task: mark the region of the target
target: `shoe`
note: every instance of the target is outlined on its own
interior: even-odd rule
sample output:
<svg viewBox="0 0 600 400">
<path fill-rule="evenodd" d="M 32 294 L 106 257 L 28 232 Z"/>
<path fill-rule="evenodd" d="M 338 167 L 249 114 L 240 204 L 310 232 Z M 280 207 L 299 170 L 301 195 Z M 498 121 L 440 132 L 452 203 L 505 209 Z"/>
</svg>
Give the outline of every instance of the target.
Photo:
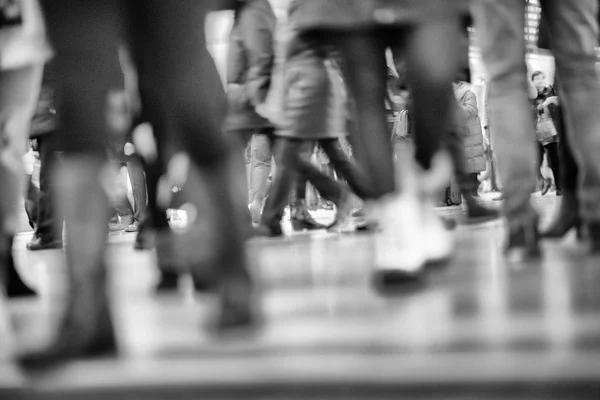
<svg viewBox="0 0 600 400">
<path fill-rule="evenodd" d="M 6 293 L 9 298 L 17 298 L 32 297 L 38 294 L 26 284 L 21 278 L 16 268 L 12 254 L 13 238 L 2 238 L 0 245 L 0 278 L 2 278 L 2 273 L 6 273 L 5 277 Z"/>
<path fill-rule="evenodd" d="M 284 236 L 279 220 L 269 225 L 267 225 L 262 222 L 255 228 L 256 233 L 255 236 L 264 237 L 279 238 Z"/>
<path fill-rule="evenodd" d="M 48 369 L 72 360 L 77 360 L 116 356 L 117 352 L 117 345 L 112 323 L 107 304 L 101 306 L 95 318 L 90 314 L 86 314 L 86 320 L 76 321 L 75 316 L 67 315 L 63 322 L 58 334 L 50 346 L 42 350 L 25 353 L 19 356 L 17 362 L 26 370 L 32 371 Z"/>
<path fill-rule="evenodd" d="M 579 216 L 579 207 L 575 193 L 567 193 L 563 198 L 558 213 L 553 220 L 549 227 L 542 231 L 540 235 L 542 238 L 551 239 L 556 239 L 564 237 L 573 227 L 576 231 L 578 240 L 582 238 L 582 227 L 581 220 Z"/>
<path fill-rule="evenodd" d="M 374 247 L 375 255 L 374 260 L 376 277 L 385 282 L 391 282 L 395 283 L 418 280 L 422 275 L 426 262 L 426 257 L 423 245 L 425 241 L 422 231 L 422 221 L 420 215 L 420 207 L 416 197 L 405 195 L 390 194 L 380 199 L 373 205 L 372 210 L 381 230 L 374 235 Z"/>
<path fill-rule="evenodd" d="M 179 278 L 179 274 L 175 272 L 171 271 L 164 270 L 160 269 L 160 276 L 159 281 L 155 289 L 157 293 L 162 293 L 172 291 L 176 291 L 178 288 Z"/>
<path fill-rule="evenodd" d="M 557 189 L 556 192 L 556 196 L 563 196 L 563 193 L 561 189 Z"/>
<path fill-rule="evenodd" d="M 542 181 L 541 194 L 543 196 L 548 193 L 548 192 L 550 189 L 552 184 L 550 179 L 545 179 Z"/>
<path fill-rule="evenodd" d="M 63 249 L 63 244 L 62 240 L 58 240 L 44 241 L 41 237 L 35 236 L 30 242 L 26 244 L 26 248 L 30 251 L 50 250 L 53 249 Z"/>
<path fill-rule="evenodd" d="M 125 227 L 125 232 L 132 233 L 134 232 L 138 232 L 139 228 L 140 222 L 136 220 L 134 220 L 132 224 L 130 224 L 126 229 Z"/>
<path fill-rule="evenodd" d="M 331 211 L 334 209 L 334 205 L 332 202 L 325 200 L 321 200 L 319 207 L 321 209 Z"/>
<path fill-rule="evenodd" d="M 341 200 L 336 204 L 336 215 L 334 221 L 327 229 L 329 232 L 338 233 L 348 233 L 355 232 L 356 228 L 353 221 L 351 217 L 352 209 L 352 198 L 351 193 L 348 189 L 344 189 Z"/>
<path fill-rule="evenodd" d="M 510 231 L 506 248 L 505 253 L 509 262 L 520 263 L 540 259 L 542 254 L 539 245 L 540 236 L 538 230 L 539 216 L 536 215 L 528 221 L 521 222 L 517 225 L 510 227 Z"/>
<path fill-rule="evenodd" d="M 134 222 L 133 217 L 133 215 L 129 214 L 131 215 L 121 216 L 117 216 L 118 220 L 118 222 L 114 223 L 113 222 L 109 223 L 109 231 L 112 232 L 124 231 L 126 229 Z"/>
<path fill-rule="evenodd" d="M 315 221 L 310 213 L 307 208 L 305 200 L 297 200 L 291 210 L 291 216 L 290 218 L 294 231 L 315 230 L 326 229 L 326 226 Z"/>
<path fill-rule="evenodd" d="M 253 286 L 251 282 L 248 278 L 243 279 L 231 278 L 224 278 L 224 281 L 218 291 L 219 303 L 219 312 L 217 317 L 210 330 L 220 337 L 227 336 L 234 334 L 247 334 L 247 331 L 255 329 L 258 325 L 258 321 L 253 300 Z"/>
<path fill-rule="evenodd" d="M 423 238 L 426 238 L 426 243 L 424 246 L 425 260 L 427 265 L 436 265 L 445 263 L 450 260 L 453 254 L 454 243 L 452 235 L 445 225 L 443 219 L 436 214 L 432 205 L 427 202 L 421 202 L 421 219 L 422 223 L 421 228 Z"/>
</svg>

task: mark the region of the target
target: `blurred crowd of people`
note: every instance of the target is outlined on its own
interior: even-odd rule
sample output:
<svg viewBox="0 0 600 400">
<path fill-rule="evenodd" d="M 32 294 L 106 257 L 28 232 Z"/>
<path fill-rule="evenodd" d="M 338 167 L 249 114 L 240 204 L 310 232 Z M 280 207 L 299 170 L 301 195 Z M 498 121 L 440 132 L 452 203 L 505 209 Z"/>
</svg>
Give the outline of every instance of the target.
<svg viewBox="0 0 600 400">
<path fill-rule="evenodd" d="M 115 353 L 117 348 L 106 290 L 106 244 L 108 231 L 137 232 L 137 250 L 156 249 L 161 276 L 158 290 L 175 290 L 180 274 L 191 273 L 197 289 L 213 291 L 219 300 L 219 314 L 212 327 L 218 333 L 251 327 L 257 322 L 256 296 L 243 245 L 254 236 L 283 237 L 286 209 L 294 230 L 326 230 L 337 235 L 366 230 L 374 240 L 373 272 L 377 277 L 412 281 L 419 278 L 428 266 L 452 258 L 454 222 L 436 215 L 435 206 L 464 204 L 466 214 L 460 223 L 475 224 L 505 217 L 508 227 L 504 247 L 507 259 L 517 262 L 540 258 L 540 239 L 562 237 L 574 227 L 594 252 L 600 251 L 600 144 L 598 107 L 600 84 L 595 67 L 598 36 L 598 1 L 541 0 L 540 47 L 551 49 L 557 64 L 553 87 L 544 72 L 528 70 L 524 39 L 526 0 L 291 0 L 285 20 L 278 20 L 269 0 L 15 0 L 0 2 L 0 188 L 0 272 L 9 297 L 36 295 L 20 277 L 11 253 L 17 222 L 19 197 L 26 193 L 25 204 L 34 235 L 27 247 L 30 251 L 65 248 L 70 290 L 55 338 L 46 349 L 20 353 L 19 360 L 27 368 L 52 365 L 69 359 Z M 206 46 L 204 22 L 208 12 L 233 9 L 234 23 L 230 34 L 225 88 Z M 554 186 L 562 201 L 558 214 L 543 232 L 529 196 L 538 189 L 543 196 Z M 478 100 L 470 81 L 469 52 L 474 30 L 487 74 L 485 97 Z M 495 181 L 496 173 L 502 184 L 502 211 L 485 205 L 480 198 L 482 180 Z M 178 216 L 169 210 L 188 207 L 186 230 L 177 235 L 169 222 Z M 333 222 L 327 225 L 310 213 L 319 207 L 335 211 Z M 26 172 L 23 161 L 28 140 L 38 158 Z M 544 155 L 555 179 L 541 174 Z M 32 175 L 25 191 L 25 173 Z"/>
</svg>

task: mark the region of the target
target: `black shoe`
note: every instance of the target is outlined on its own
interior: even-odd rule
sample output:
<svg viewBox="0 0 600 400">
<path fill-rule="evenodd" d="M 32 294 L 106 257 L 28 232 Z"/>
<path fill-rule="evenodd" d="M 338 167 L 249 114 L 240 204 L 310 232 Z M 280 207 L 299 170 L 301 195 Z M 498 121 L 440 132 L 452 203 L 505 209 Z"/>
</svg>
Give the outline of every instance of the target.
<svg viewBox="0 0 600 400">
<path fill-rule="evenodd" d="M 562 196 L 563 194 L 562 190 L 561 189 L 557 189 L 556 192 L 556 196 Z"/>
<path fill-rule="evenodd" d="M 536 215 L 535 217 L 516 226 L 510 228 L 511 230 L 509 234 L 508 243 L 505 253 L 509 261 L 519 263 L 540 259 L 542 254 L 539 245 L 540 236 L 538 230 L 539 217 Z"/>
<path fill-rule="evenodd" d="M 35 251 L 55 249 L 63 249 L 63 244 L 62 240 L 56 240 L 46 241 L 41 238 L 36 236 L 30 241 L 32 242 L 27 243 L 26 248 L 31 251 Z"/>
<path fill-rule="evenodd" d="M 110 316 L 108 310 L 108 306 L 102 311 L 99 321 L 93 329 L 85 325 L 85 329 L 81 329 L 81 325 L 90 321 L 74 321 L 68 315 L 62 324 L 64 324 L 53 343 L 45 349 L 23 354 L 18 357 L 19 364 L 26 370 L 32 371 L 43 370 L 59 365 L 72 360 L 77 360 L 110 357 L 117 355 L 117 345 Z"/>
<path fill-rule="evenodd" d="M 0 244 L 0 275 L 2 272 L 3 264 L 5 264 L 6 278 L 6 293 L 9 298 L 19 298 L 36 296 L 38 294 L 23 282 L 16 268 L 12 254 L 12 250 L 13 238 L 4 238 L 2 244 Z"/>
<path fill-rule="evenodd" d="M 255 236 L 260 236 L 264 237 L 277 238 L 285 236 L 280 225 L 279 221 L 273 223 L 268 225 L 262 222 L 255 228 L 256 234 Z"/>
</svg>

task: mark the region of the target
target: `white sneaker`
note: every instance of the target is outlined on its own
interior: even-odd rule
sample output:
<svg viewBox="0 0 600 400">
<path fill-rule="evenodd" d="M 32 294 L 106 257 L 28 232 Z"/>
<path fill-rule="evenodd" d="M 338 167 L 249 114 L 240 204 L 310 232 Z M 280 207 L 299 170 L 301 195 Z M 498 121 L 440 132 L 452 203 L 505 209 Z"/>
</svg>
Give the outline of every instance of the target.
<svg viewBox="0 0 600 400">
<path fill-rule="evenodd" d="M 425 244 L 424 248 L 426 260 L 428 264 L 436 264 L 446 262 L 452 257 L 454 246 L 453 236 L 451 232 L 447 230 L 441 218 L 435 213 L 433 204 L 426 202 L 421 202 L 422 229 L 423 237 Z"/>
<path fill-rule="evenodd" d="M 401 196 L 393 194 L 385 197 L 373 204 L 373 211 L 381 230 L 375 234 L 375 264 L 376 272 L 395 279 L 401 278 L 412 279 L 418 278 L 423 271 L 426 261 L 426 256 L 423 246 L 424 242 L 421 227 L 420 209 L 417 197 L 406 195 Z"/>
</svg>

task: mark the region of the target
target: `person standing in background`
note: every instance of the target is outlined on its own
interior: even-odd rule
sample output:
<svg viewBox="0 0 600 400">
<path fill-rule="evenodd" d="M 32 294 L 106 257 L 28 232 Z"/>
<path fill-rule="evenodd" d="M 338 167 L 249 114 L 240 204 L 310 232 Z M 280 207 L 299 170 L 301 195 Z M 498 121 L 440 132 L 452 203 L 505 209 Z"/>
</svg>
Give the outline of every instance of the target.
<svg viewBox="0 0 600 400">
<path fill-rule="evenodd" d="M 274 38 L 277 22 L 275 14 L 268 0 L 237 0 L 233 25 L 230 37 L 227 65 L 227 95 L 229 108 L 225 122 L 225 130 L 233 145 L 240 154 L 240 170 L 242 170 L 241 158 L 250 142 L 251 147 L 250 158 L 250 213 L 253 224 L 259 222 L 264 200 L 267 194 L 268 180 L 271 171 L 272 145 L 275 125 L 268 119 L 266 102 L 270 90 L 275 58 Z M 245 205 L 248 191 L 244 191 L 243 199 Z M 247 187 L 241 183 L 240 187 Z"/>
</svg>

